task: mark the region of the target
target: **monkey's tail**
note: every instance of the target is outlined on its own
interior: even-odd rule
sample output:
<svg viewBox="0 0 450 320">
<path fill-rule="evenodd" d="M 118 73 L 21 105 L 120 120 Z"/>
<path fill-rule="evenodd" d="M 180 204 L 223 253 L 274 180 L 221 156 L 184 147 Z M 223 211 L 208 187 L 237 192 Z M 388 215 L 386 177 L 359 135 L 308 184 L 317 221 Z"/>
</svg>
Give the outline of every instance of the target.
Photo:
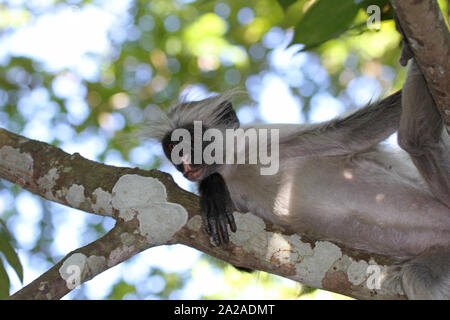
<svg viewBox="0 0 450 320">
<path fill-rule="evenodd" d="M 409 299 L 415 299 L 450 300 L 450 246 L 439 246 L 428 249 L 419 256 L 403 264 L 401 271 L 401 277 L 403 288 Z"/>
</svg>

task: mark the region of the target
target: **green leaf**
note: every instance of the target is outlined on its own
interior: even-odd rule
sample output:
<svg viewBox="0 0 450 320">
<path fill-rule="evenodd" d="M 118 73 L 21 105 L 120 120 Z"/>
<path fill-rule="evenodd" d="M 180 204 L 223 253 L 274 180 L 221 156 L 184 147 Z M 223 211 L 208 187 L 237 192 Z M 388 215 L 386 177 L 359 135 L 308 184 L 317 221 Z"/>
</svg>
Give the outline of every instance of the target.
<svg viewBox="0 0 450 320">
<path fill-rule="evenodd" d="M 131 285 L 122 280 L 114 285 L 110 294 L 109 295 L 109 299 L 120 300 L 122 300 L 125 295 L 129 293 L 135 293 L 137 288 L 133 285 Z"/>
<path fill-rule="evenodd" d="M 303 10 L 305 5 L 310 1 L 308 0 L 298 0 L 286 8 L 284 8 L 285 14 L 285 18 L 283 22 L 281 22 L 281 26 L 285 28 L 289 28 L 298 24 L 299 21 L 303 18 L 304 12 Z"/>
<path fill-rule="evenodd" d="M 334 0 L 320 0 L 312 5 L 300 21 L 295 27 L 295 31 L 294 42 L 299 43 L 303 43 L 307 47 L 315 46 L 338 36 L 342 33 L 348 30 L 357 14 L 359 6 L 355 4 L 354 0 L 342 0 L 338 1 Z"/>
<path fill-rule="evenodd" d="M 22 283 L 23 281 L 23 269 L 17 254 L 14 249 L 10 244 L 8 240 L 5 236 L 4 234 L 0 233 L 0 252 L 2 252 L 8 262 L 15 271 L 19 278 Z"/>
<path fill-rule="evenodd" d="M 8 275 L 4 267 L 2 260 L 0 258 L 0 300 L 8 298 L 9 296 L 10 283 Z"/>
</svg>

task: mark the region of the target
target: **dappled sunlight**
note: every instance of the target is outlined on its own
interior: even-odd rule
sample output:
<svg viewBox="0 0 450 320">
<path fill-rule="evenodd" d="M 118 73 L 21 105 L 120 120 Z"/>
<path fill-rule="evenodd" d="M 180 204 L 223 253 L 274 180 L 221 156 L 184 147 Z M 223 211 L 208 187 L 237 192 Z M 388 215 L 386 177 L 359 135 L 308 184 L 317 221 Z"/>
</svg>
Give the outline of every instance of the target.
<svg viewBox="0 0 450 320">
<path fill-rule="evenodd" d="M 273 210 L 275 214 L 281 216 L 281 218 L 289 216 L 289 211 L 291 207 L 291 201 L 292 197 L 298 196 L 293 193 L 294 183 L 295 181 L 292 176 L 288 177 L 284 176 L 283 178 L 283 183 L 278 190 L 274 200 L 274 206 Z"/>
<path fill-rule="evenodd" d="M 382 193 L 380 193 L 376 195 L 375 198 L 378 203 L 380 203 L 384 201 L 386 197 L 386 195 Z"/>
<path fill-rule="evenodd" d="M 217 69 L 220 65 L 220 58 L 222 57 L 227 61 L 239 66 L 247 62 L 247 53 L 239 47 L 229 44 L 225 38 L 223 37 L 227 29 L 226 23 L 222 18 L 215 14 L 211 13 L 207 13 L 199 18 L 184 30 L 184 39 L 187 45 L 188 50 L 194 55 L 198 57 L 198 64 L 201 70 L 208 71 Z"/>
<path fill-rule="evenodd" d="M 128 94 L 124 92 L 120 92 L 111 96 L 109 102 L 110 100 L 110 105 L 115 109 L 120 109 L 124 108 L 128 106 L 130 102 L 130 99 Z"/>
<path fill-rule="evenodd" d="M 342 173 L 343 177 L 347 180 L 353 180 L 354 176 L 352 172 L 350 170 L 346 169 L 342 171 Z"/>
</svg>

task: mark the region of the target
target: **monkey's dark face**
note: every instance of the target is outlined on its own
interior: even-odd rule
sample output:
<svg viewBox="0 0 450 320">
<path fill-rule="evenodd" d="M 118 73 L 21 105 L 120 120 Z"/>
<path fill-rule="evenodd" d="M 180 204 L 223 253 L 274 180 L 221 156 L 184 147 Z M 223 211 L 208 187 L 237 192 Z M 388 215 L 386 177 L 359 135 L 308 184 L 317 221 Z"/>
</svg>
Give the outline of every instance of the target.
<svg viewBox="0 0 450 320">
<path fill-rule="evenodd" d="M 239 121 L 230 101 L 224 101 L 213 108 L 216 112 L 209 113 L 209 117 L 214 117 L 214 119 L 207 119 L 210 121 L 189 120 L 189 124 L 182 126 L 167 133 L 163 139 L 162 144 L 165 155 L 186 178 L 192 181 L 199 181 L 214 173 L 225 163 L 223 158 L 224 152 L 220 153 L 220 151 L 224 151 L 224 145 L 217 136 L 217 144 L 215 143 L 216 135 L 206 132 L 210 129 L 215 129 L 223 134 L 223 130 L 228 129 L 233 129 L 239 127 Z M 195 111 L 195 105 L 189 104 L 180 104 L 178 112 L 189 112 L 182 108 L 194 107 Z M 198 115 L 194 118 L 203 119 L 208 117 L 208 113 L 202 114 L 201 110 L 197 110 Z M 209 129 L 203 122 L 214 123 Z M 204 139 L 207 135 L 209 137 Z M 207 152 L 204 151 L 208 148 Z"/>
<path fill-rule="evenodd" d="M 162 143 L 163 149 L 166 156 L 179 171 L 183 173 L 184 177 L 191 181 L 198 181 L 203 179 L 213 173 L 216 172 L 220 165 L 215 163 L 206 164 L 204 161 L 203 154 L 205 148 L 214 141 L 204 141 L 203 135 L 207 128 L 202 127 L 201 132 L 194 132 L 194 124 L 189 124 L 178 129 L 184 129 L 187 134 L 183 136 L 178 140 L 172 140 L 172 135 L 173 131 L 169 133 L 163 138 Z M 194 156 L 197 150 L 197 158 Z"/>
</svg>

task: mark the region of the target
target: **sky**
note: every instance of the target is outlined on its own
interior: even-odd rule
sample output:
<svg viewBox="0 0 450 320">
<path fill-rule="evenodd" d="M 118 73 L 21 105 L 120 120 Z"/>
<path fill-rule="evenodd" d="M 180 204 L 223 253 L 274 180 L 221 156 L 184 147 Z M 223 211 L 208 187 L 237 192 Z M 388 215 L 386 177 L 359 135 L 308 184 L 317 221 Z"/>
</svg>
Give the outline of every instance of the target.
<svg viewBox="0 0 450 320">
<path fill-rule="evenodd" d="M 126 19 L 123 15 L 128 5 L 129 0 L 102 1 L 79 9 L 77 6 L 63 7 L 41 15 L 35 20 L 10 35 L 0 38 L 0 64 L 12 55 L 32 57 L 43 62 L 47 70 L 56 72 L 68 68 L 74 72 L 60 74 L 53 83 L 53 89 L 59 97 L 69 99 L 67 104 L 69 121 L 74 124 L 81 123 L 88 115 L 89 109 L 84 99 L 85 89 L 81 84 L 82 79 L 95 80 L 99 78 L 99 62 L 95 54 L 105 54 L 111 49 L 107 34 Z M 304 101 L 290 93 L 289 85 L 304 90 L 304 74 L 308 75 L 320 86 L 327 86 L 329 79 L 326 71 L 309 53 L 298 53 L 297 49 L 285 49 L 290 37 L 278 28 L 274 28 L 263 38 L 263 44 L 268 48 L 273 48 L 268 62 L 275 72 L 268 72 L 262 76 L 256 75 L 248 78 L 246 84 L 249 94 L 257 103 L 257 109 L 245 105 L 237 111 L 242 123 L 250 123 L 258 118 L 265 122 L 280 123 L 301 123 L 305 121 L 300 111 Z M 141 280 L 148 275 L 149 266 L 157 266 L 168 272 L 181 272 L 189 269 L 198 262 L 200 255 L 199 251 L 180 245 L 169 247 L 156 247 L 141 253 L 130 260 L 106 271 L 85 284 L 88 298 L 97 299 L 104 297 L 111 289 L 118 277 L 123 276 L 127 282 L 146 288 L 152 298 L 151 291 L 164 284 L 159 275 L 145 281 Z M 71 127 L 63 123 L 52 129 L 50 122 L 58 109 L 52 104 L 47 91 L 38 89 L 19 102 L 18 109 L 29 121 L 22 134 L 30 138 L 50 142 L 57 135 L 63 142 L 60 148 L 69 153 L 78 152 L 86 158 L 95 160 L 106 146 L 105 136 L 90 134 L 77 135 Z M 39 233 L 39 222 L 45 212 L 41 202 L 28 192 L 21 192 L 15 201 L 7 191 L 0 189 L 0 211 L 16 206 L 18 214 L 12 218 L 12 231 L 19 244 L 19 255 L 25 270 L 24 277 L 25 286 L 51 266 L 42 262 L 38 255 L 28 255 L 26 251 L 33 247 Z M 59 224 L 51 250 L 57 255 L 63 256 L 86 241 L 82 234 L 86 221 L 94 223 L 98 217 L 51 202 L 52 219 Z M 311 101 L 310 121 L 318 122 L 330 119 L 346 111 L 343 102 L 324 91 L 314 96 Z M 184 290 L 174 292 L 174 298 L 198 299 L 204 294 L 213 293 L 221 283 L 221 274 L 205 268 L 201 283 L 190 280 Z M 375 79 L 363 76 L 352 80 L 346 90 L 355 105 L 362 106 L 382 94 L 380 85 Z M 152 155 L 162 154 L 159 147 L 151 143 L 147 143 L 131 151 L 131 160 L 138 165 L 148 163 Z M 159 169 L 170 173 L 181 187 L 192 191 L 194 187 L 166 162 Z M 105 164 L 129 166 L 117 153 L 111 152 L 106 158 Z M 120 130 L 124 120 L 120 114 L 112 117 L 110 131 Z M 8 267 L 13 293 L 22 286 L 12 269 Z M 246 23 L 253 18 L 253 11 L 247 10 L 239 13 L 239 21 Z M 113 225 L 113 220 L 105 219 L 104 226 L 108 231 Z M 44 7 L 52 1 L 40 0 L 32 3 Z M 242 298 L 255 297 L 257 291 L 249 291 Z M 24 1 L 15 0 L 10 2 L 19 4 Z M 76 292 L 65 297 L 70 299 Z M 223 6 L 215 9 L 225 10 Z"/>
</svg>

